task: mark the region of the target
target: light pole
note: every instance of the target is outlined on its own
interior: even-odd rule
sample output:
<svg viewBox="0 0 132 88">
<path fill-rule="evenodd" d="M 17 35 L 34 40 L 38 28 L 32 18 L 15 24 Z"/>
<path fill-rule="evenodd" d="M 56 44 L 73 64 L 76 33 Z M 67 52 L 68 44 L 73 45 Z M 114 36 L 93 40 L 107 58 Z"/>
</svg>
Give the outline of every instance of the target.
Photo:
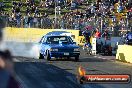
<svg viewBox="0 0 132 88">
<path fill-rule="evenodd" d="M 55 18 L 54 16 L 55 20 L 54 28 L 56 28 L 56 23 L 57 19 L 56 14 L 56 2 L 59 0 L 55 0 Z"/>
<path fill-rule="evenodd" d="M 101 16 L 101 32 L 102 34 L 103 24 L 103 20 Z"/>
<path fill-rule="evenodd" d="M 129 25 L 129 20 L 127 15 L 126 20 L 126 27 L 127 25 L 126 29 L 127 27 L 127 31 L 128 33 Z"/>
</svg>

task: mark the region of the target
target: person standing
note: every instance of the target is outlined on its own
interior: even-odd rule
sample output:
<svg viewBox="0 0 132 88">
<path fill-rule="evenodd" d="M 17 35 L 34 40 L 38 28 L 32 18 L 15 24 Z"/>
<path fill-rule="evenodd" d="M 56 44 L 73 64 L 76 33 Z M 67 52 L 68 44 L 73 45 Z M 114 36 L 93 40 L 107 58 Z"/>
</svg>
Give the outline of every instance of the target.
<svg viewBox="0 0 132 88">
<path fill-rule="evenodd" d="M 24 28 L 28 28 L 29 27 L 29 23 L 28 18 L 29 18 L 27 13 L 24 17 Z"/>
<path fill-rule="evenodd" d="M 96 28 L 95 38 L 96 36 L 96 38 L 100 38 L 101 37 L 101 33 L 100 33 L 98 28 Z"/>
<path fill-rule="evenodd" d="M 100 39 L 101 35 L 101 34 L 98 28 L 96 28 L 95 36 L 96 40 L 96 43 L 97 53 L 101 53 L 101 45 L 102 47 L 101 42 L 101 37 Z"/>
</svg>

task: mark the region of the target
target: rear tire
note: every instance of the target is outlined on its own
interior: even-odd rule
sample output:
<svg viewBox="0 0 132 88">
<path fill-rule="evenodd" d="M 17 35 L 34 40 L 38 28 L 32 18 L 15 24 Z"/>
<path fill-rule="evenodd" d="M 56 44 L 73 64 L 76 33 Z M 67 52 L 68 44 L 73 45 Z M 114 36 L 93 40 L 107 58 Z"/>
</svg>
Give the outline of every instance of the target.
<svg viewBox="0 0 132 88">
<path fill-rule="evenodd" d="M 39 59 L 44 59 L 44 57 L 40 52 Z"/>
<path fill-rule="evenodd" d="M 76 56 L 75 59 L 76 62 L 79 61 L 79 56 Z"/>
</svg>

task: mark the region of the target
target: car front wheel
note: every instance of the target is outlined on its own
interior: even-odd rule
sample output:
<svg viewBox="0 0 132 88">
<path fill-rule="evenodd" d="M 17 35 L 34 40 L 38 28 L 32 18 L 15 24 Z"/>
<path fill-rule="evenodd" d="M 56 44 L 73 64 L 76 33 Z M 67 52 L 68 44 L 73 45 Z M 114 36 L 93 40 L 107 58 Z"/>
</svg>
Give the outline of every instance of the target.
<svg viewBox="0 0 132 88">
<path fill-rule="evenodd" d="M 50 59 L 51 61 L 51 58 L 49 53 L 48 51 L 45 57 L 45 59 L 49 61 Z"/>
</svg>

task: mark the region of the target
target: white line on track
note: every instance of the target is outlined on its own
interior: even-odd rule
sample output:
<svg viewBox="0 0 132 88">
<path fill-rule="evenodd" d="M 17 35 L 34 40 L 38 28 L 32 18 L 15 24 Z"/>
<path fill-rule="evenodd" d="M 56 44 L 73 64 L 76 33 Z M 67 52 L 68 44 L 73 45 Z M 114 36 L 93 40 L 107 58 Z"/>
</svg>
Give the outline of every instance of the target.
<svg viewBox="0 0 132 88">
<path fill-rule="evenodd" d="M 98 56 L 93 56 L 100 59 L 108 59 L 103 57 Z"/>
<path fill-rule="evenodd" d="M 99 58 L 103 58 L 101 57 L 96 57 Z"/>
<path fill-rule="evenodd" d="M 107 58 L 103 58 L 101 59 L 105 59 Z"/>
</svg>

